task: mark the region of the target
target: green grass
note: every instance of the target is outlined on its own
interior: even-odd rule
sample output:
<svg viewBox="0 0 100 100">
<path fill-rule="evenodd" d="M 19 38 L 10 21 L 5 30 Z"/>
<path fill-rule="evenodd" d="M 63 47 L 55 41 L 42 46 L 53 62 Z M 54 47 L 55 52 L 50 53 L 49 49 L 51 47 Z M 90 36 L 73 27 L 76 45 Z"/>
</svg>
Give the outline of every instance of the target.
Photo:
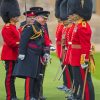
<svg viewBox="0 0 100 100">
<path fill-rule="evenodd" d="M 46 71 L 44 83 L 44 94 L 48 99 L 46 100 L 65 100 L 65 98 L 66 94 L 63 92 L 57 90 L 56 88 L 57 86 L 62 84 L 62 80 L 58 81 L 59 80 L 53 80 L 56 74 L 57 70 L 59 66 L 59 61 L 55 55 L 55 53 L 52 53 L 52 63 L 47 66 Z M 95 87 L 96 99 L 94 100 L 100 100 L 100 53 L 96 53 L 95 56 L 96 66 L 96 70 L 94 74 L 93 75 L 93 82 Z M 5 83 L 4 85 L 5 74 L 5 70 L 2 63 L 1 65 L 0 63 L 0 100 L 5 100 L 5 85 L 4 87 Z M 16 78 L 16 90 L 18 98 L 20 98 L 20 100 L 23 100 L 24 94 L 24 81 L 25 80 Z"/>
<path fill-rule="evenodd" d="M 97 53 L 94 55 L 96 67 L 95 73 L 93 75 L 94 77 L 100 80 L 100 53 Z"/>
</svg>

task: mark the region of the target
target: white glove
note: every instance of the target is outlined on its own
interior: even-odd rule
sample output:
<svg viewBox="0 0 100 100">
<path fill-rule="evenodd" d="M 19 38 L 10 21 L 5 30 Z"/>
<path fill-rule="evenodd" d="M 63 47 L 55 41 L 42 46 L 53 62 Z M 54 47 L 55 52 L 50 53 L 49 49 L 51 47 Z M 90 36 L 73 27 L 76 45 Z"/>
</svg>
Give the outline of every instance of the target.
<svg viewBox="0 0 100 100">
<path fill-rule="evenodd" d="M 18 57 L 20 60 L 24 60 L 25 56 L 26 55 L 21 54 L 20 53 Z"/>
<path fill-rule="evenodd" d="M 52 45 L 51 44 L 50 49 L 51 51 L 55 51 L 56 50 L 54 46 Z"/>
<path fill-rule="evenodd" d="M 43 57 L 44 58 L 44 62 L 48 63 L 50 60 L 50 55 L 47 53 L 45 53 Z"/>
<path fill-rule="evenodd" d="M 83 63 L 85 64 L 81 64 L 81 68 L 84 69 L 88 67 L 88 62 Z"/>
</svg>

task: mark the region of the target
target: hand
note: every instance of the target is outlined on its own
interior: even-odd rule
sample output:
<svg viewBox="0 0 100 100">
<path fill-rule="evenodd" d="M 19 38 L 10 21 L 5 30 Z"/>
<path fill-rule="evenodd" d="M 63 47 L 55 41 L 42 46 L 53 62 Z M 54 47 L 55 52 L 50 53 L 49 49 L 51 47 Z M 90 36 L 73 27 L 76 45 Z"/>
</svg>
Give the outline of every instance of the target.
<svg viewBox="0 0 100 100">
<path fill-rule="evenodd" d="M 81 64 L 81 68 L 84 69 L 88 67 L 89 63 L 87 62 L 83 63 L 85 64 Z"/>
<path fill-rule="evenodd" d="M 18 57 L 20 60 L 24 60 L 25 56 L 26 55 L 21 54 L 20 53 Z"/>
<path fill-rule="evenodd" d="M 48 63 L 50 60 L 50 55 L 47 53 L 45 53 L 43 57 L 44 61 L 44 62 Z"/>
<path fill-rule="evenodd" d="M 51 44 L 50 49 L 51 51 L 55 51 L 56 50 L 54 46 L 52 45 Z"/>
</svg>

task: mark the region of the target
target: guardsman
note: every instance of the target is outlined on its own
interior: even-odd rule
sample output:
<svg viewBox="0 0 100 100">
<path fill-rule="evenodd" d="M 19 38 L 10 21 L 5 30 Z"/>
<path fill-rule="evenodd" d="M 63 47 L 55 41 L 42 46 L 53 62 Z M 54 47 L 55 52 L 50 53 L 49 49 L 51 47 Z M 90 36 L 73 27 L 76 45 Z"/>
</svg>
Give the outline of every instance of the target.
<svg viewBox="0 0 100 100">
<path fill-rule="evenodd" d="M 13 76 L 12 75 L 15 63 L 17 59 L 18 55 L 18 48 L 20 39 L 20 35 L 16 27 L 16 23 L 18 22 L 18 17 L 20 16 L 20 12 L 19 7 L 17 0 L 4 0 L 2 1 L 1 10 L 1 16 L 5 24 L 2 29 L 2 35 L 4 43 L 1 55 L 1 59 L 5 61 L 5 65 L 6 73 L 5 82 L 6 96 L 6 100 L 18 100 L 16 95 L 15 84 L 14 85 L 15 81 L 15 77 Z"/>
<path fill-rule="evenodd" d="M 58 22 L 58 24 L 56 30 L 56 36 L 55 34 L 56 40 L 56 52 L 57 56 L 61 62 L 60 51 L 61 53 L 61 42 L 62 32 L 63 26 L 64 28 L 62 21 L 60 19 L 60 3 L 63 1 L 59 0 L 56 0 L 55 5 L 55 17 L 57 18 Z"/>
<path fill-rule="evenodd" d="M 62 31 L 64 26 L 63 23 L 60 18 L 60 5 L 62 1 L 60 0 L 56 0 L 55 5 L 55 17 L 57 18 L 58 22 L 58 24 L 56 30 L 56 36 L 55 34 L 56 40 L 56 52 L 58 59 L 59 57 L 60 63 L 60 64 L 63 70 L 62 59 L 62 53 L 61 55 L 62 50 L 61 45 Z M 66 75 L 64 71 L 63 76 L 63 85 L 62 86 L 58 86 L 57 89 L 65 91 L 67 91 L 66 82 Z"/>
<path fill-rule="evenodd" d="M 78 0 L 72 0 L 74 2 L 71 2 L 71 0 L 68 1 L 72 3 L 73 3 L 74 8 L 73 15 L 71 17 L 75 22 L 75 24 L 76 28 L 75 28 L 73 33 L 72 34 L 71 41 L 72 43 L 71 48 L 70 63 L 73 69 L 73 76 L 75 88 L 77 88 L 77 84 L 78 85 L 80 86 L 79 93 L 77 94 L 73 94 L 73 97 L 67 100 L 74 100 L 72 99 L 83 100 L 95 100 L 95 97 L 93 84 L 91 78 L 91 74 L 92 73 L 88 72 L 89 66 L 89 61 L 91 45 L 91 36 L 92 32 L 90 26 L 87 21 L 89 21 L 91 19 L 92 11 L 92 0 L 85 1 L 85 0 L 82 1 Z M 85 78 L 86 76 L 86 80 Z M 85 88 L 84 86 L 85 84 Z"/>
<path fill-rule="evenodd" d="M 48 48 L 44 46 L 45 44 L 44 36 L 42 26 L 43 25 L 47 22 L 46 21 L 45 16 L 47 16 L 51 13 L 48 11 L 41 11 L 36 13 L 37 16 L 35 21 L 34 21 L 33 25 L 27 25 L 24 29 L 22 33 L 20 44 L 19 51 L 18 62 L 15 66 L 13 74 L 15 76 L 23 78 L 26 78 L 30 80 L 30 78 L 33 78 L 34 79 L 34 83 L 33 86 L 37 85 L 38 83 L 38 87 L 36 88 L 37 92 L 37 94 L 32 97 L 30 97 L 30 94 L 27 94 L 27 98 L 24 99 L 27 100 L 37 100 L 39 98 L 40 86 L 40 81 L 41 73 L 40 75 L 41 65 L 41 54 L 43 58 L 44 59 L 42 63 L 44 63 L 48 62 L 49 58 L 50 58 L 49 55 L 49 48 Z M 29 92 L 29 87 L 28 85 L 26 93 L 28 90 Z"/>
<path fill-rule="evenodd" d="M 60 18 L 60 19 L 62 22 L 63 27 L 61 32 L 58 34 L 56 35 L 58 35 L 58 39 L 60 39 L 60 51 L 61 49 L 60 53 L 60 57 L 62 61 L 62 68 L 64 68 L 64 62 L 63 64 L 65 56 L 65 55 L 67 51 L 65 44 L 65 39 L 66 41 L 65 37 L 67 28 L 68 27 L 64 26 L 63 22 L 66 21 L 67 23 L 67 0 L 63 0 L 60 5 L 60 16 L 59 14 Z M 68 92 L 71 87 L 71 85 L 70 74 L 68 69 L 67 66 L 63 73 L 63 75 L 64 85 L 57 88 L 63 90 L 66 92 Z"/>
</svg>

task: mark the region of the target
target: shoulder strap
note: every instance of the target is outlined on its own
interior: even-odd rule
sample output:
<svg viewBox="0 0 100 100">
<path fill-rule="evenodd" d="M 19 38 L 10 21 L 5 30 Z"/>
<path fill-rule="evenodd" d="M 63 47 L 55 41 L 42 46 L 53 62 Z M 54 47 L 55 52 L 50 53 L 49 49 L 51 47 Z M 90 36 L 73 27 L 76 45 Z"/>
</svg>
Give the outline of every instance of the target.
<svg viewBox="0 0 100 100">
<path fill-rule="evenodd" d="M 40 31 L 37 31 L 34 25 L 32 25 L 33 30 L 34 34 L 35 35 L 32 35 L 30 39 L 34 39 L 37 38 L 42 35 L 42 30 L 40 28 Z"/>
</svg>

